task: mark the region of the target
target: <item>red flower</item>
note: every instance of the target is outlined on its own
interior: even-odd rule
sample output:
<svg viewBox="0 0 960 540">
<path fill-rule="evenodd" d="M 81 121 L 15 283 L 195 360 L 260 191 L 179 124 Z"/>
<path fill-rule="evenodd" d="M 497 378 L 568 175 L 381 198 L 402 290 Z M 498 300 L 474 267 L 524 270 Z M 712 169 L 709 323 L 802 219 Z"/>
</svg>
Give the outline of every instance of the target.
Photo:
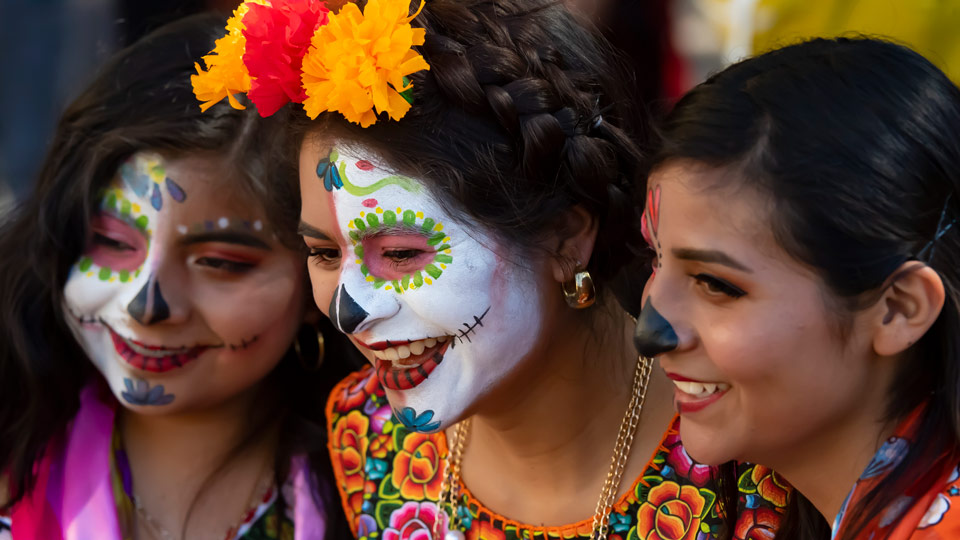
<svg viewBox="0 0 960 540">
<path fill-rule="evenodd" d="M 301 70 L 303 58 L 309 48 L 312 37 L 317 28 L 326 24 L 328 11 L 324 3 L 311 0 L 273 0 L 270 6 L 253 4 L 243 19 L 245 27 L 243 34 L 246 39 L 246 47 L 243 59 L 252 79 L 251 88 L 247 95 L 256 105 L 261 116 L 269 116 L 290 101 L 301 103 L 306 97 L 301 82 Z"/>
<path fill-rule="evenodd" d="M 792 488 L 781 476 L 768 467 L 756 465 L 751 473 L 751 477 L 757 486 L 757 493 L 764 499 L 772 503 L 778 507 L 785 507 L 788 501 L 788 496 Z"/>
<path fill-rule="evenodd" d="M 334 410 L 341 413 L 356 409 L 365 403 L 368 397 L 375 392 L 379 384 L 378 380 L 375 375 L 375 371 L 370 370 L 368 374 L 358 381 L 341 389 L 339 395 L 334 404 Z"/>
<path fill-rule="evenodd" d="M 506 536 L 505 532 L 492 525 L 493 524 L 483 520 L 478 519 L 473 520 L 472 524 L 466 535 L 466 540 L 505 540 Z"/>
<path fill-rule="evenodd" d="M 383 540 L 431 540 L 434 522 L 440 520 L 437 529 L 442 533 L 447 531 L 448 523 L 446 514 L 439 510 L 435 502 L 419 502 L 408 501 L 390 514 L 388 525 L 383 532 Z"/>
<path fill-rule="evenodd" d="M 645 502 L 641 506 L 638 512 L 637 536 L 643 540 L 694 540 L 699 532 L 702 516 L 707 501 L 696 487 L 688 485 L 681 486 L 673 481 L 665 481 L 651 489 Z"/>
<path fill-rule="evenodd" d="M 780 514 L 768 507 L 761 506 L 755 509 L 743 511 L 739 516 L 735 529 L 735 540 L 774 540 L 781 518 Z"/>
</svg>

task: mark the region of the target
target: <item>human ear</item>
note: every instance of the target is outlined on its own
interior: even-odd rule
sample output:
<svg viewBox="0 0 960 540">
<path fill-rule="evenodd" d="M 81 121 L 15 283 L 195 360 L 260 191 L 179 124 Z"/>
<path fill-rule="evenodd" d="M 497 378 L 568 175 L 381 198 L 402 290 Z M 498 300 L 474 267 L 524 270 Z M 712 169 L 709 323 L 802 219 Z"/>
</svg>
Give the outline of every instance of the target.
<svg viewBox="0 0 960 540">
<path fill-rule="evenodd" d="M 877 304 L 878 310 L 878 318 L 873 339 L 873 349 L 879 356 L 893 356 L 901 353 L 918 341 L 929 329 L 937 319 L 943 307 L 945 299 L 945 290 L 942 280 L 935 270 L 917 261 L 910 261 L 902 265 L 894 272 L 892 282 L 883 293 Z"/>
<path fill-rule="evenodd" d="M 560 283 L 570 280 L 578 269 L 578 262 L 581 269 L 587 266 L 595 243 L 598 230 L 598 218 L 580 205 L 576 205 L 563 213 L 561 217 L 554 222 L 555 232 L 551 235 L 550 240 L 552 247 L 551 267 L 554 279 Z"/>
</svg>

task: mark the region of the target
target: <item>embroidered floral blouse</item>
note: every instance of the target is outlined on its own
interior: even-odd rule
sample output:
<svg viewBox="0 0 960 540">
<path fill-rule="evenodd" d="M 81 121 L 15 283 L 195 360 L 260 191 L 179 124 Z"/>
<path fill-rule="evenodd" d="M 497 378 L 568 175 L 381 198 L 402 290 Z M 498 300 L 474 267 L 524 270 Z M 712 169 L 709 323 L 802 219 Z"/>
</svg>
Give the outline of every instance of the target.
<svg viewBox="0 0 960 540">
<path fill-rule="evenodd" d="M 448 523 L 445 514 L 436 511 L 442 482 L 441 467 L 448 450 L 445 435 L 411 432 L 394 418 L 376 374 L 368 367 L 346 378 L 332 392 L 327 411 L 330 431 L 329 443 L 333 467 L 347 518 L 355 535 L 360 539 L 407 540 L 427 540 L 439 513 L 441 531 L 446 532 Z M 644 473 L 634 481 L 630 490 L 617 501 L 610 515 L 609 540 L 709 540 L 717 537 L 723 522 L 718 510 L 713 468 L 694 462 L 684 450 L 678 435 L 679 418 L 674 418 Z M 768 468 L 744 464 L 739 472 L 740 514 L 735 536 L 736 540 L 757 540 L 772 539 L 787 501 L 789 487 Z M 585 539 L 591 536 L 592 519 L 562 526 L 545 527 L 522 524 L 488 510 L 461 483 L 457 511 L 459 528 L 469 540 L 552 540 Z"/>
</svg>

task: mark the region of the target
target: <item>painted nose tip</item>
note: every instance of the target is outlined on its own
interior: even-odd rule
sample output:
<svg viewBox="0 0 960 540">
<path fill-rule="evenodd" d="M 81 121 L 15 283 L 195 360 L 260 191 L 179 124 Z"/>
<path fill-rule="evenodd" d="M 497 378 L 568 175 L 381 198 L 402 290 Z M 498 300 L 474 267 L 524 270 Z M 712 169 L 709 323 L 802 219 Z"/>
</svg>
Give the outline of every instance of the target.
<svg viewBox="0 0 960 540">
<path fill-rule="evenodd" d="M 329 310 L 329 314 L 330 318 L 334 323 L 343 333 L 352 334 L 357 328 L 369 315 L 349 294 L 342 284 L 332 298 Z"/>
<path fill-rule="evenodd" d="M 638 320 L 634 336 L 634 343 L 637 350 L 640 355 L 650 358 L 677 348 L 679 343 L 678 336 L 668 321 L 657 311 L 648 297 Z"/>
<path fill-rule="evenodd" d="M 162 322 L 170 317 L 170 312 L 169 307 L 163 296 L 157 280 L 151 277 L 132 301 L 128 304 L 127 309 L 128 313 L 138 322 L 143 325 L 148 325 Z"/>
</svg>

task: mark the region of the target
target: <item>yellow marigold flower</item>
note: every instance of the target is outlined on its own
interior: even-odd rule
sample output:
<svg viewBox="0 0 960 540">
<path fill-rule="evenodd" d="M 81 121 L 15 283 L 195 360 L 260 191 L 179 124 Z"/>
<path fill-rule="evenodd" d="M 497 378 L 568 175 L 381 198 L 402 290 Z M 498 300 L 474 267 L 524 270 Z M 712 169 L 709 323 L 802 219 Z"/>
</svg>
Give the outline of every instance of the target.
<svg viewBox="0 0 960 540">
<path fill-rule="evenodd" d="M 304 107 L 309 117 L 314 119 L 324 111 L 338 111 L 348 120 L 366 127 L 374 123 L 378 113 L 386 112 L 394 121 L 402 118 L 411 106 L 400 93 L 412 87 L 404 84 L 404 78 L 413 72 L 430 69 L 423 57 L 411 48 L 424 43 L 425 29 L 412 28 L 409 23 L 422 9 L 423 1 L 416 13 L 408 16 L 409 0 L 369 0 L 362 13 L 354 3 L 346 3 L 337 14 L 330 14 L 328 24 L 317 29 L 311 41 L 311 46 L 304 58 L 302 80 L 306 96 Z"/>
<path fill-rule="evenodd" d="M 203 71 L 199 63 L 194 64 L 198 74 L 190 76 L 196 98 L 201 102 L 201 111 L 205 111 L 226 97 L 234 109 L 245 109 L 233 95 L 248 92 L 251 86 L 251 78 L 243 62 L 246 43 L 242 32 L 245 28 L 242 21 L 251 4 L 269 5 L 268 0 L 246 0 L 234 11 L 226 26 L 227 34 L 215 42 L 215 47 L 212 53 L 202 57 L 208 69 Z"/>
</svg>

